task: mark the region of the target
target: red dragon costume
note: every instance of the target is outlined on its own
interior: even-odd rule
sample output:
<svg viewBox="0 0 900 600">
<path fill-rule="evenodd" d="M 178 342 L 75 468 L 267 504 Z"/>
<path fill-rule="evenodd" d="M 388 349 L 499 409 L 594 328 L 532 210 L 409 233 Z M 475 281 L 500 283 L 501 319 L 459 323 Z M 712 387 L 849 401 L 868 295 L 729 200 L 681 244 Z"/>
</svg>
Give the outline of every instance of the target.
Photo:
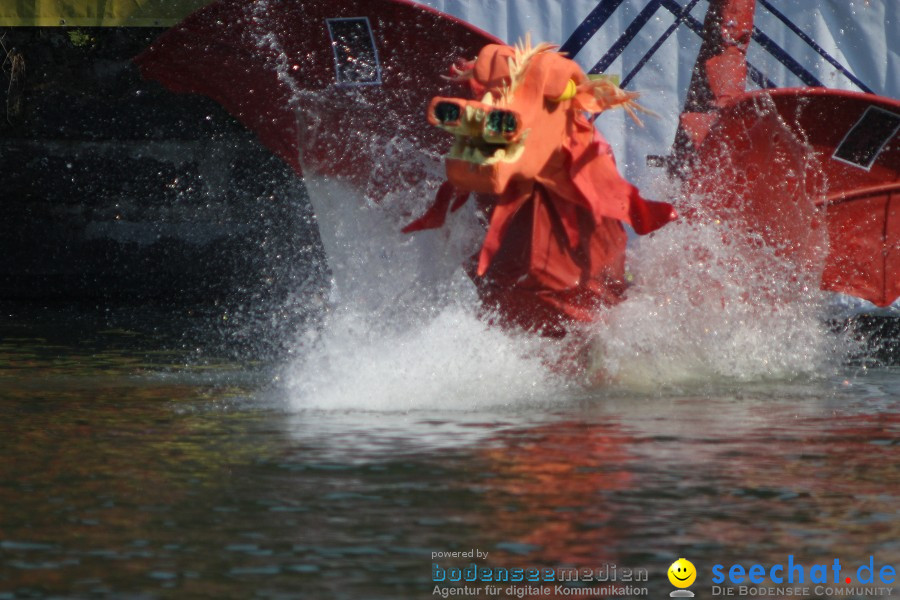
<svg viewBox="0 0 900 600">
<path fill-rule="evenodd" d="M 382 189 L 406 190 L 411 179 L 383 177 L 375 166 L 390 172 L 402 170 L 382 156 L 383 140 L 399 136 L 426 159 L 444 148 L 441 131 L 451 132 L 456 138 L 445 164 L 449 181 L 440 188 L 435 205 L 406 231 L 437 227 L 474 192 L 490 222 L 481 251 L 468 268 L 487 306 L 496 308 L 503 319 L 547 332 L 563 329 L 568 322 L 592 318 L 596 306 L 618 302 L 623 292 L 624 221 L 640 233 L 650 232 L 675 216 L 669 205 L 645 201 L 617 172 L 609 149 L 587 117 L 617 105 L 632 111 L 635 96 L 606 82 L 589 80 L 574 62 L 545 45 L 510 47 L 484 31 L 410 0 L 297 0 L 267 4 L 251 0 L 217 0 L 162 34 L 135 60 L 143 75 L 177 92 L 201 93 L 220 103 L 298 174 L 340 180 L 377 201 Z M 708 197 L 710 213 L 788 254 L 819 267 L 822 250 L 814 227 L 824 222 L 829 244 L 819 286 L 888 306 L 900 296 L 900 149 L 897 136 L 900 102 L 881 96 L 821 88 L 746 91 L 745 54 L 753 33 L 754 0 L 711 0 L 673 154 L 665 161 L 698 197 Z M 473 99 L 452 98 L 453 85 L 435 75 L 446 67 L 446 56 L 473 56 L 479 57 L 458 70 L 455 78 L 467 82 Z M 439 128 L 419 128 L 421 110 L 432 98 L 427 118 Z M 775 154 L 792 160 L 772 161 Z"/>
<path fill-rule="evenodd" d="M 625 289 L 624 257 L 627 237 L 622 222 L 629 224 L 639 234 L 650 233 L 678 216 L 669 203 L 648 201 L 618 173 L 610 147 L 587 117 L 620 106 L 635 118 L 637 94 L 626 92 L 607 80 L 590 80 L 576 64 L 547 43 L 532 47 L 528 39 L 515 47 L 493 44 L 484 47 L 475 60 L 454 69 L 455 79 L 467 83 L 478 100 L 435 97 L 428 108 L 428 122 L 453 134 L 456 140 L 445 160 L 448 180 L 439 189 L 434 203 L 426 213 L 403 230 L 407 233 L 442 226 L 448 211 L 460 208 L 472 192 L 477 194 L 481 207 L 490 219 L 482 248 L 468 268 L 486 306 L 496 310 L 504 321 L 551 335 L 563 334 L 567 320 L 591 321 L 597 307 L 619 302 Z"/>
</svg>

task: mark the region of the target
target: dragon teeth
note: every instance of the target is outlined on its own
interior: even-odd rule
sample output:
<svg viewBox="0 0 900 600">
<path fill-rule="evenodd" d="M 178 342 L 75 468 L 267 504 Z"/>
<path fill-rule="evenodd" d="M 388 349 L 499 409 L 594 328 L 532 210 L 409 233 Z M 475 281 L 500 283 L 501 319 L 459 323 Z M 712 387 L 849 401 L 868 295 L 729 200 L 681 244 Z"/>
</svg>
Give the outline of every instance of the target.
<svg viewBox="0 0 900 600">
<path fill-rule="evenodd" d="M 448 158 L 465 161 L 477 164 L 492 165 L 502 162 L 506 162 L 510 163 L 519 160 L 524 152 L 524 144 L 519 142 L 495 149 L 492 153 L 488 154 L 483 147 L 471 143 L 471 138 L 464 136 L 457 136 L 455 141 L 448 154 Z"/>
<path fill-rule="evenodd" d="M 455 140 L 454 144 L 451 148 L 449 155 L 452 158 L 462 158 L 466 145 L 463 138 L 458 135 Z"/>
<path fill-rule="evenodd" d="M 514 162 L 520 159 L 523 153 L 525 148 L 523 143 L 519 143 L 511 146 L 506 153 L 506 157 L 503 159 L 507 162 Z"/>
<path fill-rule="evenodd" d="M 492 165 L 497 163 L 505 159 L 506 153 L 506 149 L 500 148 L 491 156 L 485 160 L 485 164 Z"/>
</svg>

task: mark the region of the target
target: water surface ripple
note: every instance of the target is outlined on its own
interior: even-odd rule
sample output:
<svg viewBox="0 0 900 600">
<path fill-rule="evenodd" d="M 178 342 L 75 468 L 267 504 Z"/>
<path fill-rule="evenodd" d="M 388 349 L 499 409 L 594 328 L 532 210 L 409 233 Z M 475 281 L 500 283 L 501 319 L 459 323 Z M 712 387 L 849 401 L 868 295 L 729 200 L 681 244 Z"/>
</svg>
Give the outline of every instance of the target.
<svg viewBox="0 0 900 600">
<path fill-rule="evenodd" d="M 396 598 L 431 597 L 432 552 L 477 549 L 490 553 L 483 566 L 598 567 L 608 564 L 649 569 L 651 596 L 661 597 L 671 589 L 663 574 L 674 557 L 687 556 L 700 570 L 697 587 L 707 595 L 712 564 L 785 562 L 789 553 L 805 565 L 835 559 L 862 565 L 873 554 L 879 564 L 900 564 L 898 505 L 900 418 L 900 369 L 850 369 L 830 379 L 723 386 L 718 390 L 644 395 L 601 389 L 561 389 L 543 402 L 480 409 L 387 411 L 299 409 L 278 386 L 276 370 L 261 366 L 186 363 L 184 355 L 155 354 L 122 331 L 106 331 L 90 344 L 61 342 L 6 328 L 0 356 L 0 598 Z M 443 560 L 443 564 L 465 566 L 466 560 Z"/>
</svg>

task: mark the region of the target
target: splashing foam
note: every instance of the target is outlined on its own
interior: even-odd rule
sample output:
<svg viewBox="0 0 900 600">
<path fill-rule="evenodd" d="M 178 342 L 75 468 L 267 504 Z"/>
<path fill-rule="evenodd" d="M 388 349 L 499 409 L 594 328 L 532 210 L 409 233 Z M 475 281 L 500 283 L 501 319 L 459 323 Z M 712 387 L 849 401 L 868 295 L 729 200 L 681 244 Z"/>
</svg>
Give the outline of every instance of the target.
<svg viewBox="0 0 900 600">
<path fill-rule="evenodd" d="M 295 408 L 407 411 L 413 409 L 467 410 L 488 407 L 546 403 L 576 383 L 551 369 L 565 350 L 545 338 L 499 330 L 478 316 L 477 292 L 459 266 L 474 252 L 484 233 L 473 210 L 453 214 L 446 227 L 409 237 L 398 234 L 403 218 L 389 208 L 411 203 L 410 196 L 427 199 L 433 194 L 429 177 L 376 205 L 350 186 L 336 180 L 309 178 L 307 183 L 334 278 L 331 307 L 321 328 L 306 334 L 301 358 L 287 370 L 285 380 Z M 754 235 L 736 231 L 712 215 L 703 215 L 707 202 L 701 197 L 682 198 L 680 209 L 700 216 L 674 223 L 635 243 L 630 250 L 629 268 L 636 276 L 625 302 L 604 311 L 590 328 L 592 363 L 588 369 L 615 386 L 639 393 L 675 386 L 703 386 L 813 377 L 830 373 L 842 355 L 841 343 L 821 320 L 823 300 L 813 273 L 804 277 L 798 264 Z"/>
<path fill-rule="evenodd" d="M 478 313 L 477 293 L 460 266 L 474 251 L 484 232 L 472 207 L 451 215 L 445 228 L 409 236 L 399 233 L 405 219 L 424 208 L 402 209 L 412 203 L 425 204 L 433 195 L 438 175 L 425 174 L 418 183 L 387 195 L 377 204 L 349 184 L 333 178 L 306 177 L 306 187 L 314 207 L 332 276 L 331 306 L 321 326 L 308 332 L 298 345 L 301 357 L 286 369 L 284 380 L 294 408 L 405 411 L 415 409 L 463 410 L 544 402 L 566 383 L 545 365 L 554 363 L 555 344 L 544 339 L 491 327 Z M 412 165 L 422 154 L 397 139 L 383 140 L 388 151 Z"/>
<path fill-rule="evenodd" d="M 291 371 L 287 381 L 296 408 L 352 409 L 402 411 L 416 409 L 464 410 L 489 407 L 527 404 L 544 401 L 561 385 L 547 369 L 541 359 L 545 351 L 542 341 L 531 337 L 511 335 L 486 325 L 465 306 L 450 306 L 439 310 L 433 318 L 425 319 L 403 331 L 389 325 L 373 327 L 370 315 L 344 308 L 331 315 L 319 337 L 310 346 L 310 351 Z"/>
<path fill-rule="evenodd" d="M 643 390 L 667 386 L 684 386 L 815 377 L 831 373 L 843 354 L 843 341 L 829 331 L 822 318 L 824 295 L 810 278 L 799 276 L 797 265 L 757 239 L 738 234 L 720 220 L 704 219 L 677 221 L 635 244 L 630 250 L 629 269 L 637 275 L 625 302 L 606 311 L 594 329 L 593 368 L 606 374 L 607 379 L 628 389 Z"/>
<path fill-rule="evenodd" d="M 372 137 L 368 154 L 382 157 L 364 185 L 308 176 L 306 182 L 333 277 L 330 307 L 322 324 L 298 342 L 299 359 L 287 368 L 284 378 L 293 404 L 299 408 L 402 410 L 422 408 L 460 409 L 547 401 L 572 384 L 549 367 L 570 351 L 546 339 L 498 330 L 479 318 L 477 295 L 459 266 L 476 251 L 485 231 L 470 203 L 439 230 L 404 236 L 398 232 L 413 214 L 420 214 L 443 176 L 439 157 L 425 155 L 408 140 L 410 124 L 398 120 L 394 138 Z M 591 371 L 600 378 L 639 392 L 667 385 L 794 378 L 818 375 L 835 363 L 840 350 L 820 319 L 821 295 L 814 280 L 797 274 L 805 270 L 760 237 L 734 232 L 714 217 L 702 217 L 705 201 L 697 196 L 682 200 L 680 211 L 692 210 L 702 218 L 678 221 L 633 246 L 629 266 L 637 276 L 626 301 L 601 313 L 591 328 Z M 342 141 L 319 124 L 316 109 L 297 114 L 302 135 L 300 157 L 307 175 L 318 172 L 302 160 L 319 148 L 340 148 Z M 348 94 L 345 106 L 338 107 L 348 127 L 353 127 L 353 110 L 372 110 Z M 812 204 L 799 200 L 783 219 L 810 219 Z M 795 153 L 774 160 L 801 160 L 792 167 L 803 173 L 802 157 Z M 771 128 L 772 110 L 762 111 L 760 123 Z M 762 140 L 770 131 L 761 126 L 755 135 Z M 308 108 L 316 102 L 312 96 L 302 103 Z M 322 115 L 336 107 L 322 104 Z M 773 237 L 783 235 L 773 222 Z"/>
<path fill-rule="evenodd" d="M 826 182 L 811 159 L 814 151 L 800 133 L 788 127 L 770 98 L 759 96 L 743 119 L 739 133 L 713 137 L 689 181 L 690 188 L 674 194 L 680 213 L 687 216 L 640 241 L 631 249 L 629 264 L 637 278 L 626 301 L 606 312 L 595 329 L 594 367 L 626 387 L 644 388 L 670 384 L 760 381 L 829 375 L 852 348 L 847 339 L 832 334 L 824 322 L 825 294 L 818 289 L 827 250 L 827 234 L 814 200 L 824 195 Z"/>
</svg>

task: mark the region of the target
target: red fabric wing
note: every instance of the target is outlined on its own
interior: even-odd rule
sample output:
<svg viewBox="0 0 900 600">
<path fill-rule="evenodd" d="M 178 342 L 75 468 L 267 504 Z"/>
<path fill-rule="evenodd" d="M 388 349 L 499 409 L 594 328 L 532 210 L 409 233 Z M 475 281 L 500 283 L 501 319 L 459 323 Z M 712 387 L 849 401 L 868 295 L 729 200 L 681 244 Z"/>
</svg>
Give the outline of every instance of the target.
<svg viewBox="0 0 900 600">
<path fill-rule="evenodd" d="M 321 175 L 345 177 L 360 186 L 368 185 L 370 173 L 385 160 L 380 147 L 373 139 L 390 139 L 400 132 L 420 150 L 436 154 L 446 149 L 446 137 L 424 125 L 423 112 L 432 96 L 449 94 L 457 86 L 438 77 L 453 57 L 471 57 L 486 44 L 500 41 L 467 23 L 409 0 L 294 0 L 287 2 L 261 3 L 254 0 L 220 0 L 203 7 L 158 37 L 135 61 L 144 77 L 155 80 L 177 93 L 199 93 L 214 99 L 258 136 L 261 142 L 301 174 L 301 167 Z M 355 85 L 352 80 L 338 82 L 337 41 L 331 39 L 329 23 L 339 19 L 366 20 L 380 68 L 379 85 Z M 364 36 L 355 40 L 364 46 L 370 41 Z"/>
<path fill-rule="evenodd" d="M 677 218 L 677 213 L 671 204 L 647 200 L 643 198 L 637 188 L 622 178 L 617 169 L 614 158 L 608 145 L 598 131 L 594 130 L 593 138 L 588 147 L 579 154 L 578 143 L 578 136 L 573 136 L 566 148 L 570 158 L 570 174 L 573 184 L 587 201 L 596 222 L 600 222 L 603 217 L 609 217 L 628 223 L 639 234 L 649 233 Z"/>
<path fill-rule="evenodd" d="M 448 181 L 442 184 L 439 188 L 432 206 L 420 217 L 402 229 L 402 233 L 410 233 L 423 230 L 440 228 L 445 222 L 448 210 L 455 211 L 459 209 L 469 197 L 469 192 L 459 190 Z"/>
</svg>

